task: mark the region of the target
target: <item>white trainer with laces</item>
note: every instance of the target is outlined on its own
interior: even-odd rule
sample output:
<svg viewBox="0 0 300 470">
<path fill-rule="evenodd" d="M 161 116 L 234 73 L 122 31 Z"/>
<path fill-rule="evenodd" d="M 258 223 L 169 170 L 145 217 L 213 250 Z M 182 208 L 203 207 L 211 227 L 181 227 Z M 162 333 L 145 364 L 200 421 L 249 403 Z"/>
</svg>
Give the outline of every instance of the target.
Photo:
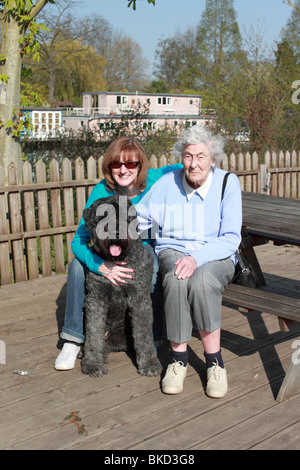
<svg viewBox="0 0 300 470">
<path fill-rule="evenodd" d="M 65 343 L 62 349 L 55 362 L 54 367 L 57 370 L 69 370 L 74 368 L 77 356 L 78 356 L 80 350 L 80 346 L 77 345 L 72 343 Z"/>
<path fill-rule="evenodd" d="M 216 398 L 221 398 L 225 396 L 228 390 L 227 375 L 226 370 L 218 365 L 218 363 L 213 363 L 215 364 L 207 369 L 207 384 L 206 393 L 209 397 Z"/>
</svg>

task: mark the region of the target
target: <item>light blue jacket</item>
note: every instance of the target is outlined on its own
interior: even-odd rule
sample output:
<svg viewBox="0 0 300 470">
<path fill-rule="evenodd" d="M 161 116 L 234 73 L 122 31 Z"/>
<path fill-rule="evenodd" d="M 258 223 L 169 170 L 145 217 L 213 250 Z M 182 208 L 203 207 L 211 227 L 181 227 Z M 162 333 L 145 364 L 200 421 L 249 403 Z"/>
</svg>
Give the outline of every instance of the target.
<svg viewBox="0 0 300 470">
<path fill-rule="evenodd" d="M 223 179 L 226 172 L 214 167 L 208 192 L 202 197 L 198 192 L 194 192 L 188 199 L 184 183 L 184 174 L 182 169 L 178 169 L 165 175 L 156 182 L 148 193 L 136 207 L 138 213 L 140 233 L 144 231 L 148 236 L 148 231 L 151 227 L 152 234 L 151 238 L 156 238 L 155 250 L 158 255 L 161 250 L 171 248 L 194 257 L 198 267 L 208 262 L 231 257 L 235 263 L 235 252 L 239 246 L 241 238 L 242 212 L 241 193 L 240 182 L 235 174 L 229 175 L 223 199 L 222 194 Z"/>
</svg>

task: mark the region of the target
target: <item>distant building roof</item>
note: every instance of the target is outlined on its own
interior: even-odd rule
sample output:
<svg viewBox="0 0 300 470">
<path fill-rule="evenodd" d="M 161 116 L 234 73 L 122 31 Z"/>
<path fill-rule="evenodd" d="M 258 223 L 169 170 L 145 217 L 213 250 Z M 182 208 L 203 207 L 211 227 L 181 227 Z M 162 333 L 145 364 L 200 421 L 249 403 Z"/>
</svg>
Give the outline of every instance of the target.
<svg viewBox="0 0 300 470">
<path fill-rule="evenodd" d="M 151 95 L 156 96 L 168 96 L 177 97 L 175 96 L 182 97 L 201 97 L 201 95 L 199 94 L 179 94 L 173 93 L 175 94 L 169 93 L 154 93 L 148 92 L 150 93 L 141 92 L 135 91 L 137 92 L 126 92 L 122 91 L 114 92 L 105 92 L 95 91 L 92 91 L 88 92 L 83 92 L 82 95 L 87 94 L 96 95 L 94 94 L 103 95 L 122 95 L 143 96 L 147 96 Z"/>
</svg>

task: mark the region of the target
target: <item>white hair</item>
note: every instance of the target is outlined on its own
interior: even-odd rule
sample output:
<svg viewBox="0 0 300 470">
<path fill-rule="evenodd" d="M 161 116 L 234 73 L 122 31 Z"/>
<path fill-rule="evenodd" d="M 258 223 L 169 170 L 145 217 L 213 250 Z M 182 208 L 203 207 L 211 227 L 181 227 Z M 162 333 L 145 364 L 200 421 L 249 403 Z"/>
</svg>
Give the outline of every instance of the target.
<svg viewBox="0 0 300 470">
<path fill-rule="evenodd" d="M 197 125 L 192 126 L 192 127 L 185 129 L 179 139 L 173 147 L 173 153 L 176 159 L 180 160 L 182 157 L 184 149 L 189 145 L 194 144 L 198 144 L 202 143 L 206 144 L 210 152 L 210 157 L 215 161 L 216 167 L 220 162 L 224 155 L 224 139 L 220 136 L 211 134 L 211 131 L 203 126 Z"/>
</svg>

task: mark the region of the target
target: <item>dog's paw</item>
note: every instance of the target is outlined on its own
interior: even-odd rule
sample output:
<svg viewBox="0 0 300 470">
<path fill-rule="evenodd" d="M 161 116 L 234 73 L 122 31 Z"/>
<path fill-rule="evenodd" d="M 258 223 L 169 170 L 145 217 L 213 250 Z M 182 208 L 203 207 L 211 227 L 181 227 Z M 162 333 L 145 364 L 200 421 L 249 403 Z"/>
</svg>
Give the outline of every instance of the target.
<svg viewBox="0 0 300 470">
<path fill-rule="evenodd" d="M 108 372 L 107 368 L 103 365 L 92 363 L 82 363 L 81 368 L 82 372 L 91 376 L 92 377 L 98 377 L 104 375 L 106 375 Z"/>
<path fill-rule="evenodd" d="M 158 358 L 154 356 L 155 357 L 150 358 L 145 364 L 140 364 L 138 368 L 138 373 L 141 375 L 150 377 L 159 375 L 162 371 L 162 367 L 160 362 Z"/>
</svg>

